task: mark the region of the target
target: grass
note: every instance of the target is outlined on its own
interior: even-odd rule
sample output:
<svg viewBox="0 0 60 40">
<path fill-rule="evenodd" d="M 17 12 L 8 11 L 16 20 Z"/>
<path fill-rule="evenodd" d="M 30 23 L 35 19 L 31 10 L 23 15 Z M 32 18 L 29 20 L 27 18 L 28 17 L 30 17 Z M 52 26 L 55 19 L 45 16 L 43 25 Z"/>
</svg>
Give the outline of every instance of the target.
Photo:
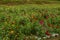
<svg viewBox="0 0 60 40">
<path fill-rule="evenodd" d="M 51 8 L 59 8 L 60 6 L 60 4 L 42 4 L 44 5 L 36 4 L 25 4 L 23 5 L 0 5 L 0 7 L 4 8 L 2 7 L 9 8 L 18 8 L 22 9 L 23 8 L 24 9 L 25 8 L 29 9 L 30 8 L 48 8 L 46 9 Z M 20 8 L 20 7 L 21 7 L 22 8 Z"/>
<path fill-rule="evenodd" d="M 56 0 L 1 0 L 0 3 L 1 4 L 60 4 L 60 1 Z"/>
</svg>

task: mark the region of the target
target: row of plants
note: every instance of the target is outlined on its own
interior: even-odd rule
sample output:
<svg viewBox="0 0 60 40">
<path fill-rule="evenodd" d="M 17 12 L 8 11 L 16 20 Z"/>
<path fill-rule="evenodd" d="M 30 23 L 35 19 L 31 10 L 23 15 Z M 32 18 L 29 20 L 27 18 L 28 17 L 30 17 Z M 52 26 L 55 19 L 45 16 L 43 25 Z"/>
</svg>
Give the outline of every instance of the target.
<svg viewBox="0 0 60 40">
<path fill-rule="evenodd" d="M 10 3 L 15 4 L 27 4 L 25 3 L 29 4 L 31 3 L 32 4 L 45 4 L 56 3 L 56 2 L 59 3 L 59 0 L 1 0 L 0 3 L 5 4 L 10 4 L 8 3 L 12 4 Z"/>
<path fill-rule="evenodd" d="M 60 8 L 51 8 L 53 9 L 43 8 L 44 9 L 40 8 L 31 8 L 27 9 L 26 7 L 26 9 L 14 8 L 9 8 L 1 7 L 0 10 L 0 40 L 38 40 L 42 39 L 43 40 L 43 37 L 49 36 L 53 36 L 51 35 L 56 33 L 60 35 Z"/>
</svg>

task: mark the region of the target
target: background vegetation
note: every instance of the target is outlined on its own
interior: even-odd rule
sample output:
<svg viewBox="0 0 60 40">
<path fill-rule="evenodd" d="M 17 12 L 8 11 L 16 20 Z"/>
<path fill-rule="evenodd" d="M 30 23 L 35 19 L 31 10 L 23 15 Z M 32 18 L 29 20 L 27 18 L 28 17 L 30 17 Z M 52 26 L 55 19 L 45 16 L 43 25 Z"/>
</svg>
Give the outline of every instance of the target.
<svg viewBox="0 0 60 40">
<path fill-rule="evenodd" d="M 40 40 L 40 39 L 44 40 L 48 40 L 47 38 L 45 39 L 43 37 L 51 36 L 48 38 L 55 38 L 51 35 L 56 33 L 60 36 L 60 4 L 60 0 L 0 0 L 0 40 Z M 60 37 L 59 37 L 58 39 L 60 39 Z M 22 5 L 23 4 L 25 5 Z M 41 4 L 43 5 L 40 5 Z"/>
</svg>

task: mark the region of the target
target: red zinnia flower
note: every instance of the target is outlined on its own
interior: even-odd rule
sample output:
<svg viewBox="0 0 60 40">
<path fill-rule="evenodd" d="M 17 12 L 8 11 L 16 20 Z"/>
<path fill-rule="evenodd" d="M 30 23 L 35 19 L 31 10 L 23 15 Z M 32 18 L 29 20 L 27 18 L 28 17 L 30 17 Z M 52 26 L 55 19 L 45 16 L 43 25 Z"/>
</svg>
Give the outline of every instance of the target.
<svg viewBox="0 0 60 40">
<path fill-rule="evenodd" d="M 46 19 L 48 19 L 48 16 L 46 16 Z"/>
<path fill-rule="evenodd" d="M 40 24 L 43 25 L 44 24 L 44 20 L 40 20 Z"/>
<path fill-rule="evenodd" d="M 44 18 L 48 19 L 49 17 L 48 16 L 44 16 Z"/>
<path fill-rule="evenodd" d="M 47 31 L 44 33 L 49 36 L 52 35 Z"/>
</svg>

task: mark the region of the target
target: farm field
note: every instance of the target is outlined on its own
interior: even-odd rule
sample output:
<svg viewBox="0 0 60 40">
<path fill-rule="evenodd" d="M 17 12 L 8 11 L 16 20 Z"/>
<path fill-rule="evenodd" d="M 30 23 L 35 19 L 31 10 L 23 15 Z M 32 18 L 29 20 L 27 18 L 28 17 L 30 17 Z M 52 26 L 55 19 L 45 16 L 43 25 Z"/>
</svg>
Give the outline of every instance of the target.
<svg viewBox="0 0 60 40">
<path fill-rule="evenodd" d="M 60 40 L 60 4 L 23 4 L 17 5 L 13 4 L 9 5 L 11 4 L 3 4 L 5 5 L 1 4 L 0 5 L 0 40 Z"/>
</svg>

